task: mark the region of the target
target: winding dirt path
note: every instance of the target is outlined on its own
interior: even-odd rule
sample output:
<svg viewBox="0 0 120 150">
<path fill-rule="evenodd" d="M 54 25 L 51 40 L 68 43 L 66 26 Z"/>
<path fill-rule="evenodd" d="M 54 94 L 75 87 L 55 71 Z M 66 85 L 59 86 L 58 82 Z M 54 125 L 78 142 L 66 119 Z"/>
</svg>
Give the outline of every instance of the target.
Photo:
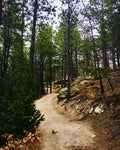
<svg viewBox="0 0 120 150">
<path fill-rule="evenodd" d="M 93 142 L 93 136 L 94 134 L 89 124 L 89 123 L 77 121 L 70 121 L 69 118 L 58 112 L 57 107 L 57 94 L 50 94 L 36 101 L 36 106 L 45 116 L 45 121 L 41 122 L 41 123 L 39 127 L 40 132 L 42 135 L 43 139 L 42 146 L 42 150 L 72 150 L 77 146 L 84 147 L 88 146 L 92 146 Z"/>
</svg>

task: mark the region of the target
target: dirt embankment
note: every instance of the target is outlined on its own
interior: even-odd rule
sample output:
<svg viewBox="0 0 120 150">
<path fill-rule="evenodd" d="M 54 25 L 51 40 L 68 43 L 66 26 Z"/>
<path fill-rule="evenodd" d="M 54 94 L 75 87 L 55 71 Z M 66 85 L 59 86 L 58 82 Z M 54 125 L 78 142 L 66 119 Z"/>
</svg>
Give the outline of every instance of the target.
<svg viewBox="0 0 120 150">
<path fill-rule="evenodd" d="M 59 108 L 60 106 L 69 117 L 70 115 L 72 120 L 77 120 L 81 122 L 85 121 L 85 120 L 92 124 L 92 128 L 94 131 L 95 135 L 94 139 L 95 143 L 94 144 L 96 148 L 96 150 L 119 150 L 120 148 L 120 119 L 120 71 L 115 71 L 117 72 L 111 72 L 109 78 L 109 80 L 105 78 L 102 79 L 103 83 L 104 90 L 104 94 L 102 95 L 101 96 L 100 84 L 99 80 L 93 80 L 93 78 L 87 79 L 79 77 L 72 83 L 72 86 L 76 85 L 79 90 L 80 90 L 79 94 L 78 94 L 70 99 L 68 103 L 66 103 L 66 99 L 60 100 L 59 103 Z M 66 97 L 60 93 L 61 98 Z"/>
</svg>

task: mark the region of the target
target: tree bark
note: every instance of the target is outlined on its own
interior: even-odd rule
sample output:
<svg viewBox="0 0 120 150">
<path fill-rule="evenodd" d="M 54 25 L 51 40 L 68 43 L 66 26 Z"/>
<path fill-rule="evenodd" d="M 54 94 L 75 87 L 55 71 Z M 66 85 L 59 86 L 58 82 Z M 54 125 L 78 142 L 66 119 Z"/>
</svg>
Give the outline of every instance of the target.
<svg viewBox="0 0 120 150">
<path fill-rule="evenodd" d="M 34 5 L 34 13 L 33 20 L 32 33 L 31 43 L 30 52 L 30 65 L 31 71 L 33 74 L 33 65 L 34 61 L 35 47 L 35 42 L 36 28 L 37 16 L 38 4 L 38 0 L 35 0 Z"/>
<path fill-rule="evenodd" d="M 95 44 L 95 40 L 94 37 L 92 24 L 89 18 L 89 22 L 91 29 L 92 40 L 93 38 L 92 42 L 93 40 L 93 48 L 95 57 L 94 61 L 95 65 L 96 66 L 96 62 L 97 62 L 97 68 L 100 69 L 99 65 L 99 61 L 96 48 Z M 101 89 L 101 94 L 105 93 L 104 92 L 104 89 L 102 81 L 102 78 L 100 74 L 99 78 Z M 84 3 L 83 0 L 82 1 L 82 2 L 86 12 L 87 14 L 87 11 Z M 95 66 L 95 71 L 96 69 L 96 68 Z"/>
<path fill-rule="evenodd" d="M 61 72 L 61 87 L 63 87 L 63 57 L 62 55 L 62 59 Z"/>
<path fill-rule="evenodd" d="M 120 51 L 117 47 L 117 52 L 116 50 L 117 56 L 117 62 L 119 68 L 120 66 Z"/>
<path fill-rule="evenodd" d="M 75 77 L 79 76 L 78 75 L 78 57 L 77 59 L 78 55 L 78 52 L 76 47 L 75 52 L 75 61 L 76 71 L 75 69 L 76 73 Z M 76 44 L 77 46 L 77 41 Z"/>
<path fill-rule="evenodd" d="M 96 49 L 94 36 L 93 32 L 93 28 L 90 18 L 87 19 L 89 19 L 90 29 L 92 38 L 93 46 L 94 60 L 94 64 L 96 69 L 96 62 L 97 64 L 97 68 L 99 68 L 99 61 L 97 51 Z M 82 1 L 83 5 L 87 14 L 89 13 L 87 11 L 84 3 L 83 0 Z"/>
<path fill-rule="evenodd" d="M 23 40 L 24 28 L 24 16 L 25 18 L 24 13 L 24 0 L 23 0 L 22 5 L 22 17 L 21 30 L 21 61 L 23 64 L 23 42 L 24 44 Z"/>
<path fill-rule="evenodd" d="M 101 94 L 105 93 L 104 92 L 104 89 L 102 81 L 102 79 L 101 74 L 99 77 L 101 90 Z"/>
<path fill-rule="evenodd" d="M 0 26 L 2 23 L 2 4 L 3 0 L 0 0 Z"/>
<path fill-rule="evenodd" d="M 56 76 L 56 71 L 54 67 L 54 86 L 55 88 L 55 84 Z"/>
<path fill-rule="evenodd" d="M 44 93 L 44 84 L 43 75 L 44 67 L 42 55 L 40 55 L 40 59 L 39 68 L 40 69 L 39 72 L 39 84 L 38 82 L 39 86 L 39 97 L 41 98 Z"/>
<path fill-rule="evenodd" d="M 3 78 L 6 72 L 7 72 L 8 62 L 9 51 L 10 47 L 10 45 L 9 41 L 10 43 L 9 38 L 9 29 L 6 28 L 8 27 L 4 27 L 4 40 L 3 53 L 3 60 L 2 58 L 3 62 L 2 65 L 3 63 L 2 76 Z"/>
<path fill-rule="evenodd" d="M 114 47 L 115 49 L 114 44 L 112 41 L 112 56 L 113 68 L 115 71 L 116 67 L 115 56 L 115 51 Z"/>
<path fill-rule="evenodd" d="M 107 50 L 106 37 L 105 25 L 104 16 L 104 1 L 102 0 L 102 5 L 101 3 L 102 10 L 101 17 L 101 21 L 100 25 L 101 29 L 101 33 L 102 47 L 103 59 L 103 63 L 104 69 L 108 69 L 109 67 L 108 59 L 107 54 Z"/>
<path fill-rule="evenodd" d="M 66 42 L 66 33 L 64 33 L 64 38 L 65 36 L 64 43 L 65 41 L 64 48 L 64 87 L 66 87 L 66 74 L 67 64 L 66 60 L 67 62 L 66 58 L 67 60 L 66 55 L 67 51 Z"/>
<path fill-rule="evenodd" d="M 70 98 L 70 82 L 71 74 L 70 69 L 71 71 L 70 66 L 71 68 L 70 63 L 70 58 L 71 60 L 70 51 L 70 0 L 68 3 L 68 19 L 67 23 L 68 27 L 67 32 L 67 39 L 68 37 L 67 42 L 67 57 L 68 63 L 67 61 L 68 65 L 68 82 L 67 86 L 68 90 L 67 95 L 67 100 L 71 99 Z"/>
<path fill-rule="evenodd" d="M 52 93 L 52 58 L 50 58 L 49 63 L 49 77 L 50 89 L 50 93 Z"/>
</svg>

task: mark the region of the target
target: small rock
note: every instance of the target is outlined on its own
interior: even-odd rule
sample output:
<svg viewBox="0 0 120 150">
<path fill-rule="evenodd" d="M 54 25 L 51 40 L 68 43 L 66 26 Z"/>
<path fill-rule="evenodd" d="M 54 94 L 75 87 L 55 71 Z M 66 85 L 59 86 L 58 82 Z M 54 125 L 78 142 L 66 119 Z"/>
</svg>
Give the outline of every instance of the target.
<svg viewBox="0 0 120 150">
<path fill-rule="evenodd" d="M 92 135 L 92 138 L 95 138 L 96 136 L 97 135 Z"/>
<path fill-rule="evenodd" d="M 52 130 L 52 134 L 55 134 L 55 132 L 56 131 Z"/>
<path fill-rule="evenodd" d="M 100 114 L 104 112 L 103 107 L 104 105 L 103 104 L 99 104 L 95 109 L 94 111 L 96 114 Z"/>
<path fill-rule="evenodd" d="M 24 145 L 19 145 L 19 148 L 22 148 L 23 146 Z"/>
<path fill-rule="evenodd" d="M 52 134 L 53 134 L 57 133 L 57 131 L 52 130 Z"/>
<path fill-rule="evenodd" d="M 89 111 L 89 115 L 90 114 L 92 113 L 94 109 L 92 107 Z"/>
<path fill-rule="evenodd" d="M 77 110 L 79 110 L 79 106 L 77 104 L 76 109 Z"/>
<path fill-rule="evenodd" d="M 80 99 L 75 103 L 79 104 L 81 101 L 81 99 Z"/>
</svg>

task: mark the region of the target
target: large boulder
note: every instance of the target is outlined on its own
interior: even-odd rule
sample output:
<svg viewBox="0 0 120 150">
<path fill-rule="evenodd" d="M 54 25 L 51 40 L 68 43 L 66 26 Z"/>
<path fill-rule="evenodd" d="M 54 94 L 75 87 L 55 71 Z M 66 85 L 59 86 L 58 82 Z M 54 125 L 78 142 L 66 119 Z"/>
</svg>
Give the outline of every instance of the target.
<svg viewBox="0 0 120 150">
<path fill-rule="evenodd" d="M 84 80 L 79 83 L 82 85 L 84 85 L 88 83 L 88 80 Z"/>
<path fill-rule="evenodd" d="M 80 90 L 76 87 L 78 86 L 75 86 L 71 87 L 71 97 L 73 97 L 77 95 L 78 93 L 79 95 Z"/>
<path fill-rule="evenodd" d="M 60 101 L 67 98 L 67 90 L 68 92 L 67 87 L 63 88 L 58 92 L 58 101 Z M 77 95 L 80 91 L 76 86 L 72 86 L 74 87 L 71 87 L 71 92 L 70 90 L 71 97 L 73 97 Z"/>
<path fill-rule="evenodd" d="M 67 87 L 63 88 L 58 92 L 58 101 L 60 101 L 66 98 L 67 96 Z"/>
<path fill-rule="evenodd" d="M 79 84 L 86 84 L 88 81 L 89 80 L 91 79 L 91 76 L 85 76 L 87 77 L 83 76 L 79 76 L 71 83 L 71 87 L 72 86 Z"/>
</svg>

